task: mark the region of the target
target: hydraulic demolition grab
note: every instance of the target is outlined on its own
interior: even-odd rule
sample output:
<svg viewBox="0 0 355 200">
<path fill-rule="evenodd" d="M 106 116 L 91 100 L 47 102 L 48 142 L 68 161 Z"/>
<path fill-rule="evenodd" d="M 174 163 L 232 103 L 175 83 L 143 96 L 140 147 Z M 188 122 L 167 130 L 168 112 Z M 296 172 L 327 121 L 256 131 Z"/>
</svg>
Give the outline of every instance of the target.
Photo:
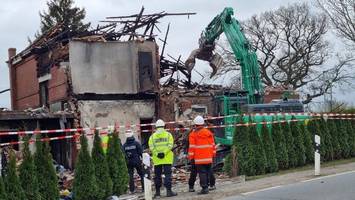
<svg viewBox="0 0 355 200">
<path fill-rule="evenodd" d="M 262 103 L 262 94 L 263 92 L 260 75 L 257 57 L 255 52 L 242 31 L 239 23 L 233 16 L 233 8 L 226 7 L 221 14 L 217 15 L 202 33 L 199 42 L 199 49 L 194 50 L 186 61 L 185 64 L 186 68 L 191 72 L 195 64 L 195 59 L 197 58 L 203 60 L 208 61 L 213 70 L 211 77 L 215 75 L 218 69 L 223 63 L 221 56 L 213 52 L 215 48 L 215 42 L 223 32 L 225 34 L 236 58 L 240 63 L 242 75 L 242 89 L 248 92 L 248 104 L 255 104 Z"/>
</svg>

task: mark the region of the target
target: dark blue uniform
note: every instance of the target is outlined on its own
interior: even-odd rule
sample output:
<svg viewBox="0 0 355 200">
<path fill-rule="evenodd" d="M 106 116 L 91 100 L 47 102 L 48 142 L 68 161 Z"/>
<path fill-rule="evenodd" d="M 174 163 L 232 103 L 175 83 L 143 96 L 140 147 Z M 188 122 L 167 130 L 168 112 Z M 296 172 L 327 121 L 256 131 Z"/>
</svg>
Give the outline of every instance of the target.
<svg viewBox="0 0 355 200">
<path fill-rule="evenodd" d="M 126 157 L 128 170 L 129 176 L 129 183 L 130 191 L 134 193 L 135 188 L 134 181 L 134 169 L 136 169 L 141 179 L 141 183 L 143 188 L 144 188 L 144 172 L 142 164 L 142 159 L 141 159 L 143 151 L 142 147 L 140 143 L 136 141 L 134 137 L 131 137 L 127 138 L 126 142 L 123 146 L 123 149 L 125 153 Z"/>
</svg>

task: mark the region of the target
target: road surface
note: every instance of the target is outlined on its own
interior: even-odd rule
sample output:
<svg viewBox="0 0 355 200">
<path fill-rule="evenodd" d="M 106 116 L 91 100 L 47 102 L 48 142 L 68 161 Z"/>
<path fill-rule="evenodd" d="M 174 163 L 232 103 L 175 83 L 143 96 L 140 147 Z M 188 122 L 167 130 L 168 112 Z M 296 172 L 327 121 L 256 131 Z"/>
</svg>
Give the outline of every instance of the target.
<svg viewBox="0 0 355 200">
<path fill-rule="evenodd" d="M 232 197 L 229 197 L 223 200 L 355 200 L 355 171 L 327 176 L 309 180 L 294 184 L 274 187 L 246 193 Z"/>
</svg>

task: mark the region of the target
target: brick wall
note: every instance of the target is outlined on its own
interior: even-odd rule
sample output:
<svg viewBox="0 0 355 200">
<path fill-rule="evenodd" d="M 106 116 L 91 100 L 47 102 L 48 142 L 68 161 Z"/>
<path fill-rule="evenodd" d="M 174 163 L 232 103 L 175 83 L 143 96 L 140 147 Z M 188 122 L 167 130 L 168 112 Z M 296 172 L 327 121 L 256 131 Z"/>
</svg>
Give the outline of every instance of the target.
<svg viewBox="0 0 355 200">
<path fill-rule="evenodd" d="M 40 99 L 39 84 L 37 74 L 37 62 L 34 56 L 30 56 L 24 60 L 12 66 L 15 72 L 15 77 L 14 75 L 15 82 L 13 90 L 15 93 L 14 110 L 24 110 L 28 108 L 36 108 L 40 107 Z M 50 69 L 51 78 L 48 82 L 48 103 L 50 104 L 61 101 L 67 99 L 68 94 L 67 89 L 68 87 L 66 74 L 65 69 L 55 66 Z"/>
<path fill-rule="evenodd" d="M 15 94 L 16 92 L 15 110 L 23 110 L 27 108 L 34 108 L 39 107 L 40 103 L 39 96 L 39 86 L 37 76 L 37 63 L 34 57 L 32 56 L 19 63 L 13 66 L 15 69 L 16 76 L 15 79 L 15 83 L 16 87 L 14 90 Z"/>
<path fill-rule="evenodd" d="M 53 103 L 63 100 L 67 99 L 67 94 L 68 96 L 67 89 L 68 87 L 66 73 L 65 75 L 65 70 L 62 68 L 57 67 L 59 66 L 55 66 L 50 69 L 51 77 L 51 78 L 48 83 L 49 101 L 50 104 Z"/>
</svg>

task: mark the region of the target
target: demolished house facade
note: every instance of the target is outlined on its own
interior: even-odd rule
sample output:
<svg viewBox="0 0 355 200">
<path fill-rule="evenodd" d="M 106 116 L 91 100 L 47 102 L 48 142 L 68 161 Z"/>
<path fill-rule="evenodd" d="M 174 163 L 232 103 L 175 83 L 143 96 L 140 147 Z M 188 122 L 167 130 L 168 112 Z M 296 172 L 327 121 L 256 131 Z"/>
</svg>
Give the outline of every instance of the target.
<svg viewBox="0 0 355 200">
<path fill-rule="evenodd" d="M 33 130 L 38 129 L 42 130 L 87 127 L 106 127 L 112 125 L 120 125 L 119 132 L 123 142 L 125 129 L 132 129 L 145 148 L 154 126 L 135 126 L 139 124 L 149 124 L 160 118 L 166 121 L 179 121 L 179 123 L 168 124 L 169 128 L 191 127 L 190 120 L 197 115 L 210 116 L 220 116 L 221 105 L 214 101 L 215 97 L 224 93 L 226 89 L 221 86 L 203 85 L 191 82 L 191 71 L 180 58 L 175 59 L 168 55 L 171 59 L 166 59 L 164 53 L 169 27 L 169 25 L 161 49 L 155 41 L 154 29 L 160 18 L 171 15 L 192 15 L 196 13 L 177 13 L 171 14 L 163 12 L 149 15 L 143 15 L 143 7 L 139 14 L 119 17 L 110 17 L 103 22 L 108 24 L 89 31 L 78 33 L 66 29 L 62 24 L 58 24 L 30 44 L 25 50 L 18 52 L 13 48 L 8 49 L 8 62 L 10 78 L 11 96 L 11 104 L 13 112 L 17 112 L 45 114 L 53 119 L 50 124 L 42 123 L 46 117 L 41 117 L 41 123 L 35 118 L 29 121 L 37 120 L 36 125 L 21 127 L 4 128 L 0 126 L 0 131 Z M 56 161 L 72 168 L 76 153 L 77 141 L 69 140 L 51 141 L 52 151 Z M 182 153 L 187 131 L 175 131 L 176 144 L 175 151 L 178 155 Z M 58 134 L 48 134 L 49 137 L 75 134 L 65 132 Z M 1 137 L 0 141 L 15 141 L 21 138 L 5 138 Z M 16 121 L 22 121 L 20 116 Z M 176 73 L 185 77 L 180 78 Z"/>
<path fill-rule="evenodd" d="M 156 42 L 145 40 L 135 40 L 123 42 L 117 41 L 90 41 L 86 39 L 76 38 L 65 43 L 57 42 L 51 50 L 44 46 L 34 44 L 29 48 L 17 55 L 14 49 L 9 49 L 9 65 L 11 85 L 11 101 L 13 110 L 21 110 L 41 108 L 46 109 L 51 113 L 72 113 L 74 117 L 73 127 L 93 127 L 97 126 L 104 127 L 115 124 L 136 124 L 152 122 L 156 115 L 155 106 L 159 84 L 158 80 L 159 66 Z"/>
<path fill-rule="evenodd" d="M 155 41 L 153 33 L 154 25 L 158 19 L 169 14 L 161 13 L 146 16 L 141 13 L 135 16 L 137 23 L 124 22 L 125 26 L 116 32 L 117 23 L 111 23 L 83 33 L 75 33 L 67 30 L 60 23 L 31 43 L 25 50 L 18 52 L 13 47 L 8 50 L 8 63 L 10 78 L 12 112 L 37 112 L 71 117 L 64 126 L 58 121 L 48 126 L 44 125 L 29 126 L 22 128 L 12 128 L 13 131 L 42 129 L 40 130 L 88 127 L 106 127 L 110 125 L 122 125 L 127 127 L 119 129 L 121 139 L 124 139 L 124 129 L 134 129 L 136 137 L 140 139 L 145 146 L 152 130 L 151 126 L 140 127 L 134 125 L 151 123 L 161 116 L 160 103 L 160 86 L 159 81 L 161 77 L 173 72 L 173 63 L 159 57 L 159 48 Z M 70 148 L 76 149 L 76 144 L 71 140 L 51 141 L 52 153 L 67 151 L 65 160 L 72 160 L 77 152 L 71 152 Z M 136 28 L 145 27 L 144 34 L 136 34 Z M 10 140 L 13 142 L 21 138 L 2 138 L 1 142 Z M 64 143 L 59 149 L 53 148 L 57 142 Z M 5 126 L 0 131 L 8 131 Z M 75 133 L 61 133 L 61 135 L 67 135 Z M 55 159 L 62 164 L 63 160 Z M 56 135 L 48 134 L 48 138 Z M 150 131 L 142 131 L 147 128 Z"/>
</svg>

